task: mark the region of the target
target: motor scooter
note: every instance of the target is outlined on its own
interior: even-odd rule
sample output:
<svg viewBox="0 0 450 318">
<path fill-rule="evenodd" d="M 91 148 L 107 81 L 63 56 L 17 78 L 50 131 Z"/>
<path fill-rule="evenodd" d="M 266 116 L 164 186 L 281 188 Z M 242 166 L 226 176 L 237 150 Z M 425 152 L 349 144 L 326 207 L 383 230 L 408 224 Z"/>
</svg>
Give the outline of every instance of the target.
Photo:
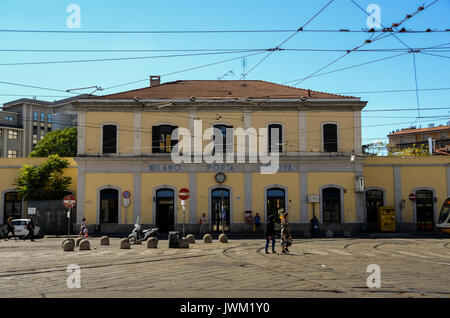
<svg viewBox="0 0 450 318">
<path fill-rule="evenodd" d="M 128 238 L 130 242 L 130 244 L 136 244 L 138 240 L 141 241 L 145 241 L 151 237 L 155 237 L 159 241 L 159 237 L 158 228 L 144 230 L 143 231 L 141 226 L 138 222 L 134 225 L 134 229 L 133 229 L 131 234 L 129 234 Z"/>
</svg>

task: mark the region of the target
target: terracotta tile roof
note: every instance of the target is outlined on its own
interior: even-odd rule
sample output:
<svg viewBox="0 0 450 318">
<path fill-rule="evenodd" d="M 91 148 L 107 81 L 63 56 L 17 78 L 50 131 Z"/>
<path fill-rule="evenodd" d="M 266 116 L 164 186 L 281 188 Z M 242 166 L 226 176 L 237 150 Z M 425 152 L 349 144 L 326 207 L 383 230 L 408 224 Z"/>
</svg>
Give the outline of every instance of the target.
<svg viewBox="0 0 450 318">
<path fill-rule="evenodd" d="M 180 81 L 169 82 L 153 87 L 148 87 L 112 94 L 100 96 L 92 96 L 93 99 L 131 99 L 135 97 L 142 99 L 182 99 L 191 97 L 202 98 L 220 99 L 229 98 L 264 98 L 281 99 L 298 98 L 305 96 L 311 99 L 333 99 L 356 98 L 351 96 L 345 96 L 292 87 L 260 80 L 246 80 L 244 85 L 244 81 L 238 80 L 178 80 Z"/>
<path fill-rule="evenodd" d="M 435 126 L 437 127 L 422 128 L 416 129 L 418 128 L 411 128 L 403 129 L 399 131 L 388 135 L 389 136 L 393 136 L 409 134 L 424 133 L 450 129 L 450 126 Z"/>
</svg>

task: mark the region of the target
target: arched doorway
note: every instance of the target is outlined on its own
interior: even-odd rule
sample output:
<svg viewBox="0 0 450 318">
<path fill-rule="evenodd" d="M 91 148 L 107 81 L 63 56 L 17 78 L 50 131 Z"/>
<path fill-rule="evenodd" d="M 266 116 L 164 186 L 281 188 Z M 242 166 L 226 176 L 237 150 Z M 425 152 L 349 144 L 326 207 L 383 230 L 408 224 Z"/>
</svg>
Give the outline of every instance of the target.
<svg viewBox="0 0 450 318">
<path fill-rule="evenodd" d="M 323 189 L 322 190 L 322 209 L 323 223 L 341 223 L 341 189 L 334 187 L 328 187 Z"/>
<path fill-rule="evenodd" d="M 175 204 L 174 195 L 174 190 L 166 188 L 156 190 L 156 213 L 155 218 L 156 226 L 160 232 L 165 233 L 174 230 L 174 202 Z"/>
<path fill-rule="evenodd" d="M 22 201 L 17 191 L 12 191 L 4 193 L 4 220 L 3 224 L 6 223 L 6 222 L 9 217 L 13 217 L 14 219 L 23 217 L 22 216 Z"/>
<path fill-rule="evenodd" d="M 287 212 L 285 204 L 286 200 L 285 198 L 286 194 L 285 189 L 275 187 L 267 189 L 267 216 L 266 223 L 270 216 L 274 216 L 276 221 L 275 226 L 277 231 L 281 225 L 281 221 L 279 217 L 279 211 L 282 209 Z"/>
<path fill-rule="evenodd" d="M 216 188 L 211 191 L 211 216 L 212 232 L 222 232 L 222 230 L 226 232 L 230 230 L 230 190 L 225 188 Z M 225 213 L 225 218 L 223 224 L 223 230 L 222 227 L 222 216 L 223 210 Z"/>
<path fill-rule="evenodd" d="M 100 223 L 118 223 L 119 219 L 119 191 L 115 189 L 111 188 L 108 188 L 100 190 Z"/>
<path fill-rule="evenodd" d="M 370 189 L 365 192 L 366 202 L 367 221 L 368 231 L 376 231 L 378 222 L 378 207 L 385 205 L 384 204 L 384 192 L 379 189 Z"/>
<path fill-rule="evenodd" d="M 433 191 L 424 189 L 422 190 L 416 190 L 416 213 L 417 227 L 418 231 L 429 231 L 433 230 L 434 226 L 434 204 Z"/>
</svg>

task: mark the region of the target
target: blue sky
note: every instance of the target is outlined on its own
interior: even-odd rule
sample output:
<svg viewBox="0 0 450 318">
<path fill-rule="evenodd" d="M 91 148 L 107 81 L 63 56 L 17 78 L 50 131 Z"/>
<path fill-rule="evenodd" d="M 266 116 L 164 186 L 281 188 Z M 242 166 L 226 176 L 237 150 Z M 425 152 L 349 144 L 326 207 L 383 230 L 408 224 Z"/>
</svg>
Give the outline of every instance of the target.
<svg viewBox="0 0 450 318">
<path fill-rule="evenodd" d="M 54 30 L 226 30 L 297 29 L 326 4 L 329 0 L 307 1 L 270 1 L 264 0 L 232 1 L 146 1 L 62 0 L 46 1 L 0 0 L 0 29 Z M 284 41 L 291 33 L 219 33 L 185 34 L 88 34 L 58 33 L 20 33 L 0 32 L 0 49 L 219 49 L 261 49 L 272 48 Z M 64 90 L 97 85 L 104 88 L 124 83 L 232 58 L 251 53 L 80 63 L 31 65 L 0 65 L 0 81 L 4 81 Z M 298 87 L 334 93 L 405 89 L 415 89 L 412 53 L 394 58 L 305 80 Z M 282 83 L 307 76 L 339 56 L 343 52 L 321 52 L 281 51 L 272 54 L 246 77 Z M 304 29 L 346 29 L 359 30 L 366 27 L 367 15 L 349 0 L 335 0 Z M 177 54 L 173 52 L 90 52 L 86 53 L 48 52 L 0 52 L 0 64 L 8 63 L 129 57 Z M 299 32 L 281 48 L 351 49 L 363 43 L 371 35 L 366 33 L 333 33 Z M 383 138 L 392 130 L 406 127 L 416 119 L 417 110 L 397 112 L 367 112 L 363 114 L 363 144 Z M 450 88 L 450 59 L 421 54 L 416 54 L 418 88 Z M 450 28 L 450 0 L 441 0 L 401 25 L 407 29 L 418 30 L 433 29 L 444 30 Z M 430 123 L 445 124 L 450 114 L 450 90 L 419 91 L 420 108 L 437 107 L 446 109 L 421 111 L 421 116 L 438 116 L 434 118 L 420 118 L 415 124 L 425 127 Z M 414 12 L 424 2 L 413 0 L 354 0 L 365 9 L 370 4 L 377 4 L 381 10 L 381 24 L 387 26 L 404 18 L 406 14 Z M 369 102 L 366 110 L 416 108 L 416 92 L 390 93 L 351 93 Z M 237 59 L 226 63 L 163 77 L 162 82 L 184 79 L 216 79 L 231 70 L 236 74 L 223 79 L 239 79 L 242 72 L 241 61 Z M 411 48 L 429 47 L 450 42 L 450 32 L 440 33 L 398 34 L 398 38 Z M 0 104 L 21 97 L 5 95 L 37 95 L 39 99 L 53 100 L 59 97 L 43 97 L 38 95 L 72 96 L 69 94 L 0 84 Z M 328 71 L 398 54 L 394 52 L 353 52 L 323 71 Z M 71 3 L 81 7 L 81 29 L 68 29 L 66 23 L 69 14 L 65 11 Z M 406 48 L 392 36 L 364 46 L 365 49 Z M 103 94 L 148 86 L 146 81 L 103 91 Z M 247 70 L 257 63 L 265 54 L 247 58 Z M 450 56 L 449 49 L 434 54 Z M 433 1 L 427 0 L 425 6 Z"/>
</svg>

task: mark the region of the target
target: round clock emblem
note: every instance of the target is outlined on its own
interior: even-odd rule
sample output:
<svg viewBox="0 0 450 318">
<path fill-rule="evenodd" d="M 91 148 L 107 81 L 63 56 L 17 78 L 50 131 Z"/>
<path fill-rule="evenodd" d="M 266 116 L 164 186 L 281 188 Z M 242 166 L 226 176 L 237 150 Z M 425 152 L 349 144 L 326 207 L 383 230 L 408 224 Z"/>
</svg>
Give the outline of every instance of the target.
<svg viewBox="0 0 450 318">
<path fill-rule="evenodd" d="M 220 172 L 216 174 L 215 177 L 216 182 L 221 183 L 225 182 L 226 178 L 225 174 L 224 174 Z"/>
</svg>

